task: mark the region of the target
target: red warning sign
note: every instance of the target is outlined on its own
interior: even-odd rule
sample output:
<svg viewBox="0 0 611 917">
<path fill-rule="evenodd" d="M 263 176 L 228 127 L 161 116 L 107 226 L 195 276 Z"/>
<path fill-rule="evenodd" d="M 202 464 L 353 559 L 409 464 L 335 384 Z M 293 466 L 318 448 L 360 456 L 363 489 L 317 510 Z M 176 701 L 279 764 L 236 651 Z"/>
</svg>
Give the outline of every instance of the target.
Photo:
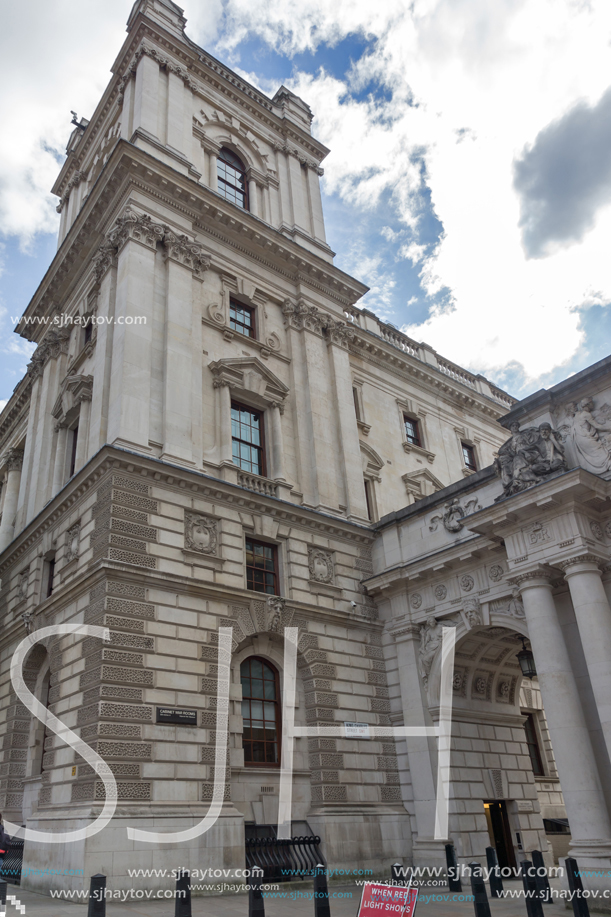
<svg viewBox="0 0 611 917">
<path fill-rule="evenodd" d="M 374 917 L 374 915 L 386 915 L 390 917 L 413 917 L 415 911 L 418 893 L 418 889 L 414 887 L 407 887 L 387 885 L 379 883 L 366 883 L 363 890 L 360 906 L 357 917 Z"/>
</svg>

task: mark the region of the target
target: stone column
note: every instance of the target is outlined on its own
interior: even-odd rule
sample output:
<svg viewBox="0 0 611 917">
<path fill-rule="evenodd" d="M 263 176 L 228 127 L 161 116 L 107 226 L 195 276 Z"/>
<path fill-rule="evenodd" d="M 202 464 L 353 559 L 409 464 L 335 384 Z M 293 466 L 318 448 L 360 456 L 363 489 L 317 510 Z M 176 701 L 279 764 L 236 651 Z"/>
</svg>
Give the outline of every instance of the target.
<svg viewBox="0 0 611 917">
<path fill-rule="evenodd" d="M 248 179 L 249 205 L 249 210 L 254 216 L 259 216 L 259 212 L 257 192 L 257 185 L 255 180 L 251 178 Z"/>
<path fill-rule="evenodd" d="M 211 190 L 218 191 L 217 168 L 217 152 L 211 150 L 209 153 L 209 186 Z"/>
<path fill-rule="evenodd" d="M 571 855 L 593 859 L 608 859 L 611 854 L 611 828 L 589 733 L 585 721 L 563 633 L 558 618 L 549 578 L 542 571 L 519 575 L 516 580 L 520 586 L 545 711 L 572 834 Z"/>
<path fill-rule="evenodd" d="M 352 377 L 347 344 L 354 331 L 344 323 L 330 320 L 326 330 L 333 382 L 339 435 L 340 461 L 343 474 L 348 519 L 368 520 L 368 515 L 365 494 L 359 436 L 356 418 L 352 388 Z"/>
<path fill-rule="evenodd" d="M 600 559 L 593 555 L 587 554 L 564 561 L 559 564 L 568 582 L 570 593 L 599 717 L 608 752 L 611 758 L 611 609 L 601 579 Z"/>
<path fill-rule="evenodd" d="M 15 518 L 17 507 L 23 460 L 23 454 L 21 450 L 12 449 L 4 455 L 4 461 L 8 470 L 5 486 L 5 493 L 2 516 L 0 523 L 0 553 L 12 542 L 14 536 Z"/>
<path fill-rule="evenodd" d="M 79 424 L 76 448 L 75 462 L 75 466 L 74 470 L 75 474 L 85 464 L 87 457 L 87 453 L 89 424 L 91 409 L 91 397 L 90 393 L 87 397 L 83 396 L 80 403 Z"/>
<path fill-rule="evenodd" d="M 424 866 L 437 866 L 445 864 L 444 842 L 435 840 L 436 786 L 436 767 L 431 755 L 430 740 L 425 736 L 413 736 L 406 739 L 407 754 L 413 793 L 417 833 L 413 846 L 415 863 Z M 425 722 L 425 703 L 419 669 L 420 630 L 417 624 L 409 623 L 390 631 L 395 641 L 404 725 L 408 727 L 421 727 L 434 724 Z"/>
<path fill-rule="evenodd" d="M 271 416 L 272 438 L 272 472 L 271 476 L 275 481 L 282 482 L 286 482 L 286 477 L 284 465 L 284 453 L 281 414 L 283 410 L 283 406 L 274 401 L 270 410 Z"/>
<path fill-rule="evenodd" d="M 232 463 L 231 409 L 231 390 L 227 383 L 221 381 L 217 384 L 215 381 L 215 385 L 219 392 L 219 419 L 220 459 L 221 463 Z"/>
<path fill-rule="evenodd" d="M 58 434 L 56 442 L 53 472 L 52 489 L 53 498 L 61 489 L 64 483 L 64 479 L 66 460 L 66 447 L 68 430 L 66 423 L 57 423 L 56 428 Z"/>
</svg>

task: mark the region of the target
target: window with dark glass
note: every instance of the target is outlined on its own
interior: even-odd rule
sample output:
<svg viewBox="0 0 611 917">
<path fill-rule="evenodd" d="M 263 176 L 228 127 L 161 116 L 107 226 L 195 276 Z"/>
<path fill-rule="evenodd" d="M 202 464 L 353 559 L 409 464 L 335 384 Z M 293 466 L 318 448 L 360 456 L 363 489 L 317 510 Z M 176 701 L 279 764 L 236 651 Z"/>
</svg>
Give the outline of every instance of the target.
<svg viewBox="0 0 611 917">
<path fill-rule="evenodd" d="M 72 436 L 70 456 L 70 461 L 69 476 L 72 477 L 75 472 L 76 459 L 78 436 L 78 432 L 79 428 L 78 425 L 72 430 Z"/>
<path fill-rule="evenodd" d="M 373 504 L 371 490 L 371 483 L 368 479 L 364 479 L 364 484 L 367 514 L 369 520 L 373 522 Z"/>
<path fill-rule="evenodd" d="M 263 413 L 235 402 L 231 403 L 232 449 L 233 462 L 246 472 L 261 475 L 265 475 Z"/>
<path fill-rule="evenodd" d="M 84 345 L 88 344 L 92 338 L 93 326 L 91 318 L 89 318 L 84 328 Z"/>
<path fill-rule="evenodd" d="M 277 552 L 275 546 L 264 543 L 260 543 L 246 537 L 245 545 L 246 560 L 247 589 L 274 595 L 278 595 L 277 582 Z"/>
<path fill-rule="evenodd" d="M 421 446 L 421 441 L 418 421 L 404 414 L 405 437 L 408 443 L 417 446 Z"/>
<path fill-rule="evenodd" d="M 524 726 L 529 754 L 531 761 L 533 772 L 535 776 L 543 776 L 545 775 L 534 718 L 532 714 L 527 714 Z"/>
<path fill-rule="evenodd" d="M 219 152 L 217 159 L 217 184 L 219 193 L 228 200 L 240 207 L 247 210 L 248 206 L 246 171 L 244 164 L 238 156 L 230 150 L 223 147 Z"/>
<path fill-rule="evenodd" d="M 279 678 L 277 670 L 269 662 L 257 657 L 249 657 L 241 665 L 243 736 L 244 761 L 246 765 L 257 766 L 257 765 L 278 766 L 280 762 L 280 730 L 281 722 L 279 698 Z"/>
<path fill-rule="evenodd" d="M 467 468 L 471 470 L 476 471 L 477 467 L 474 448 L 466 443 L 462 443 L 462 451 L 464 463 Z"/>
<path fill-rule="evenodd" d="M 230 298 L 230 327 L 234 330 L 243 335 L 255 338 L 255 320 L 254 309 L 244 305 Z"/>
<path fill-rule="evenodd" d="M 50 597 L 53 591 L 54 586 L 55 568 L 55 557 L 54 555 L 47 561 L 47 576 L 46 593 L 46 597 Z"/>
</svg>

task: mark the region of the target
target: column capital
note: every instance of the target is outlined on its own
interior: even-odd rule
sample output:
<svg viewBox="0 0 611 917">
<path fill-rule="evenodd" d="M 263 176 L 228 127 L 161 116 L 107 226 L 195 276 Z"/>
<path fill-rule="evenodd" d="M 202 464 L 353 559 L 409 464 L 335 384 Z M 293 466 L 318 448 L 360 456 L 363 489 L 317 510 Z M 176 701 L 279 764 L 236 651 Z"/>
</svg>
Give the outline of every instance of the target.
<svg viewBox="0 0 611 917">
<path fill-rule="evenodd" d="M 9 449 L 2 457 L 0 461 L 0 465 L 6 466 L 8 471 L 22 471 L 23 459 L 24 454 L 22 450 L 18 449 Z"/>
<path fill-rule="evenodd" d="M 552 588 L 552 583 L 555 578 L 553 571 L 547 568 L 539 567 L 529 571 L 525 571 L 511 577 L 507 581 L 510 585 L 517 586 L 520 591 L 525 589 L 540 586 Z"/>
<path fill-rule="evenodd" d="M 595 554 L 583 552 L 583 554 L 564 559 L 554 564 L 561 569 L 566 577 L 578 572 L 584 572 L 587 570 L 598 574 L 602 574 L 602 567 L 607 561 Z"/>
<path fill-rule="evenodd" d="M 413 640 L 420 639 L 421 634 L 420 629 L 420 625 L 409 620 L 405 617 L 401 617 L 390 622 L 387 629 L 390 634 L 396 642 L 407 640 L 409 639 Z"/>
</svg>

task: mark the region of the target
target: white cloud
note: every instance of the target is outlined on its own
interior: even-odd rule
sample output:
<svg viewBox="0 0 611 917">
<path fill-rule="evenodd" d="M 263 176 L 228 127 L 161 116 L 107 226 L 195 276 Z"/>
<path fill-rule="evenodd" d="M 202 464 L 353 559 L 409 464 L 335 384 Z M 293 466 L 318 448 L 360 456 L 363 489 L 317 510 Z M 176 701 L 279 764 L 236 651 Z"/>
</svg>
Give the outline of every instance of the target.
<svg viewBox="0 0 611 917">
<path fill-rule="evenodd" d="M 433 208 L 445 231 L 436 249 L 422 263 L 422 282 L 430 295 L 449 289 L 451 308 L 434 308 L 426 323 L 406 328 L 409 335 L 425 340 L 456 361 L 493 374 L 518 361 L 531 381 L 569 360 L 581 343 L 578 308 L 594 300 L 611 301 L 611 263 L 606 250 L 611 214 L 599 208 L 592 229 L 570 248 L 534 262 L 526 259 L 519 229 L 519 201 L 513 185 L 513 162 L 546 126 L 583 100 L 593 106 L 609 85 L 611 6 L 604 0 L 581 3 L 570 0 L 424 0 L 372 4 L 367 0 L 342 0 L 330 6 L 320 0 L 228 0 L 227 13 L 232 28 L 226 46 L 253 32 L 288 53 L 315 48 L 320 41 L 335 42 L 355 32 L 376 39 L 372 51 L 356 63 L 350 76 L 352 89 L 366 87 L 374 77 L 392 93 L 391 102 L 355 101 L 345 94 L 350 87 L 326 74 L 298 75 L 291 86 L 310 103 L 316 115 L 315 132 L 333 150 L 325 164 L 327 189 L 366 209 L 375 206 L 383 192 L 389 192 L 404 224 L 416 228 L 422 211 L 421 177 L 413 158 L 422 151 Z M 418 251 L 408 245 L 403 254 L 409 258 Z"/>
<path fill-rule="evenodd" d="M 212 0 L 208 3 L 186 2 L 187 33 L 204 46 L 215 40 L 228 54 L 241 40 L 258 36 L 287 55 L 340 41 L 352 33 L 370 39 L 368 54 L 356 61 L 346 81 L 324 73 L 296 73 L 291 87 L 308 101 L 316 113 L 315 134 L 333 150 L 325 163 L 325 188 L 362 211 L 365 226 L 370 210 L 389 200 L 395 211 L 392 234 L 383 233 L 386 244 L 395 244 L 398 255 L 416 263 L 429 296 L 448 290 L 444 308 L 434 308 L 427 322 L 406 329 L 411 336 L 428 341 L 453 360 L 496 375 L 517 361 L 532 380 L 566 362 L 580 347 L 578 307 L 611 301 L 611 262 L 607 251 L 611 209 L 595 206 L 592 227 L 572 245 L 545 258 L 527 260 L 521 244 L 519 198 L 513 186 L 513 164 L 544 129 L 581 102 L 593 107 L 611 83 L 611 5 L 605 0 L 422 0 L 376 3 L 360 0 Z M 55 201 L 49 193 L 69 131 L 69 109 L 90 115 L 108 80 L 110 66 L 122 42 L 132 0 L 53 0 L 28 0 L 27 17 L 17 4 L 5 8 L 0 44 L 5 72 L 11 74 L 0 99 L 0 211 L 2 231 L 28 237 L 56 226 Z M 373 289 L 369 307 L 388 309 L 398 290 L 374 248 L 381 236 L 371 233 L 366 252 L 358 246 L 344 258 Z M 420 232 L 425 187 L 444 232 L 436 248 L 424 248 Z M 368 88 L 375 79 L 391 99 L 355 98 L 350 94 Z M 396 217 L 405 230 L 396 232 Z"/>
<path fill-rule="evenodd" d="M 0 400 L 0 412 L 2 411 L 8 402 L 6 401 L 8 400 Z"/>
</svg>

